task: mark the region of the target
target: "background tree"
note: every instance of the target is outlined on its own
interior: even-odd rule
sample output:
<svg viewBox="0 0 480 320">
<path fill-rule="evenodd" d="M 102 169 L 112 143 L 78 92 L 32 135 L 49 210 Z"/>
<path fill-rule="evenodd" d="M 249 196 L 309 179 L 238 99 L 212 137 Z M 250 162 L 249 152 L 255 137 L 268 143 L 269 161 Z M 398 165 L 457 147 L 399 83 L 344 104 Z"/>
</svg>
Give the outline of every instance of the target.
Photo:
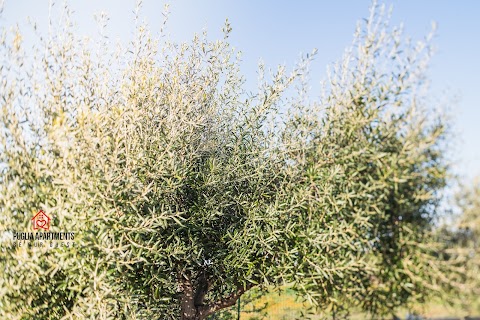
<svg viewBox="0 0 480 320">
<path fill-rule="evenodd" d="M 479 288 L 478 277 L 480 265 L 480 180 L 478 177 L 473 184 L 465 186 L 462 191 L 458 194 L 457 199 L 458 206 L 461 208 L 461 212 L 458 222 L 456 235 L 454 240 L 458 245 L 464 256 L 470 257 L 469 258 L 467 266 L 467 274 L 474 275 L 470 278 L 478 280 L 473 285 L 474 290 L 473 295 L 476 296 L 480 295 Z"/>
<path fill-rule="evenodd" d="M 135 39 L 126 47 L 113 52 L 107 38 L 94 42 L 77 38 L 67 7 L 60 29 L 39 40 L 36 51 L 24 51 L 19 30 L 3 31 L 2 45 L 0 137 L 1 189 L 0 195 L 1 227 L 6 243 L 10 243 L 11 230 L 28 231 L 32 213 L 40 209 L 54 216 L 52 231 L 75 231 L 75 246 L 54 248 L 1 246 L 0 315 L 4 318 L 160 318 L 202 319 L 233 304 L 249 289 L 290 284 L 320 309 L 336 308 L 345 303 L 358 304 L 372 313 L 388 313 L 400 304 L 423 298 L 431 281 L 431 254 L 426 246 L 440 192 L 445 185 L 448 167 L 442 156 L 446 122 L 420 95 L 431 48 L 424 42 L 413 44 L 404 40 L 400 29 L 390 27 L 382 9 L 372 5 L 371 16 L 358 27 L 352 47 L 332 70 L 318 102 L 308 101 L 308 64 L 313 56 L 307 54 L 289 74 L 283 66 L 270 73 L 260 65 L 261 80 L 256 95 L 245 91 L 237 54 L 227 42 L 231 27 L 226 22 L 223 40 L 209 41 L 205 33 L 186 43 L 177 44 L 150 36 L 145 25 L 138 26 Z M 102 27 L 106 17 L 99 16 Z"/>
<path fill-rule="evenodd" d="M 460 191 L 456 194 L 455 207 L 458 211 L 454 217 L 451 217 L 450 222 L 442 225 L 437 232 L 438 242 L 443 244 L 438 251 L 440 257 L 446 261 L 445 266 L 458 270 L 456 273 L 461 276 L 451 279 L 458 284 L 448 290 L 449 297 L 445 300 L 451 304 L 460 308 L 470 314 L 477 314 L 480 310 L 480 306 L 478 300 L 479 292 L 480 250 L 479 243 L 480 235 L 479 231 L 480 205 L 480 186 L 478 178 L 471 184 L 461 184 Z"/>
</svg>

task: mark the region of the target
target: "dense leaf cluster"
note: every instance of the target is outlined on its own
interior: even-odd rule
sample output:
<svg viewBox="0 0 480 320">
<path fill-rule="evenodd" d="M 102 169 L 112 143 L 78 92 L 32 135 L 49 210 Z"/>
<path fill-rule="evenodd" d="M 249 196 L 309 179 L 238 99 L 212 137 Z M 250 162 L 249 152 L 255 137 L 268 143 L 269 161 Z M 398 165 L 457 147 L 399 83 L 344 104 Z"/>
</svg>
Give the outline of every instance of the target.
<svg viewBox="0 0 480 320">
<path fill-rule="evenodd" d="M 0 317 L 5 318 L 78 318 L 201 319 L 231 305 L 248 289 L 290 284 L 323 310 L 354 303 L 374 313 L 388 313 L 406 301 L 421 299 L 438 276 L 432 269 L 430 249 L 426 245 L 448 172 L 443 149 L 446 122 L 421 96 L 430 49 L 427 43 L 412 44 L 404 39 L 400 29 L 390 27 L 382 9 L 373 7 L 371 16 L 358 27 L 352 47 L 331 71 L 319 99 L 312 103 L 307 97 L 309 54 L 289 73 L 282 67 L 269 74 L 262 65 L 258 94 L 248 93 L 239 69 L 239 55 L 228 45 L 229 24 L 225 24 L 225 38 L 210 42 L 205 34 L 195 36 L 192 42 L 177 44 L 152 37 L 141 24 L 133 42 L 115 52 L 105 37 L 94 43 L 79 39 L 71 27 L 67 8 L 62 29 L 55 31 L 33 51 L 24 51 L 19 31 L 2 31 L 0 101 L 0 225 L 3 235 L 0 251 Z M 10 230 L 29 231 L 31 215 L 40 209 L 53 216 L 52 230 L 75 232 L 74 246 L 57 248 L 12 247 Z"/>
</svg>

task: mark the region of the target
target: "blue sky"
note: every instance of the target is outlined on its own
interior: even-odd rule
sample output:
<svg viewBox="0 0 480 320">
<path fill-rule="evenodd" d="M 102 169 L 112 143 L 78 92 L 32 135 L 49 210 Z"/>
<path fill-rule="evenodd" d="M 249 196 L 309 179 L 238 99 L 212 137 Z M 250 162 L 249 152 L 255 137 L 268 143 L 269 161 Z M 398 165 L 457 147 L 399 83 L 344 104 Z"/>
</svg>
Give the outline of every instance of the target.
<svg viewBox="0 0 480 320">
<path fill-rule="evenodd" d="M 256 81 L 256 67 L 260 58 L 269 66 L 274 67 L 279 64 L 293 65 L 301 53 L 311 52 L 313 48 L 318 48 L 319 52 L 312 66 L 312 94 L 318 91 L 320 79 L 325 75 L 326 66 L 340 58 L 346 46 L 350 45 L 357 20 L 368 16 L 369 0 L 313 1 L 262 1 L 178 0 L 171 3 L 168 30 L 174 40 L 189 40 L 195 32 L 199 32 L 206 27 L 212 38 L 218 36 L 226 18 L 230 21 L 233 28 L 231 43 L 243 53 L 243 71 L 248 81 Z M 430 76 L 432 87 L 431 93 L 434 98 L 456 95 L 460 98 L 450 107 L 455 115 L 455 130 L 459 135 L 452 151 L 455 161 L 455 171 L 468 180 L 480 174 L 480 98 L 480 50 L 480 1 L 404 0 L 385 0 L 384 4 L 393 5 L 393 23 L 405 23 L 405 31 L 415 39 L 422 39 L 430 30 L 432 20 L 438 23 L 438 31 L 434 42 L 438 50 L 432 61 Z M 109 30 L 113 38 L 128 40 L 133 32 L 133 17 L 134 1 L 118 0 L 72 0 L 68 3 L 75 12 L 74 18 L 80 33 L 94 34 L 96 29 L 93 14 L 100 11 L 106 11 L 110 17 Z M 48 16 L 48 0 L 7 0 L 0 25 L 8 25 L 24 21 L 26 16 L 34 18 L 41 28 L 46 28 Z M 161 13 L 165 1 L 144 0 L 142 15 L 154 30 L 159 29 L 162 21 Z"/>
</svg>

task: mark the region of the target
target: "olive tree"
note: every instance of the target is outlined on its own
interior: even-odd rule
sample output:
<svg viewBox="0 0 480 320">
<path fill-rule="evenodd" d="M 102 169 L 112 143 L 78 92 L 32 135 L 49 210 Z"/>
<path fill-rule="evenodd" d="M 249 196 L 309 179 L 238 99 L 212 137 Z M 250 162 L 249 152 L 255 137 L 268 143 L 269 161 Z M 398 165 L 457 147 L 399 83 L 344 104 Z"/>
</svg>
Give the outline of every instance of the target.
<svg viewBox="0 0 480 320">
<path fill-rule="evenodd" d="M 453 240 L 462 255 L 470 258 L 466 266 L 468 269 L 466 272 L 474 276 L 471 278 L 478 280 L 473 284 L 474 288 L 474 294 L 478 296 L 479 292 L 479 282 L 480 278 L 478 276 L 480 265 L 480 180 L 478 177 L 471 185 L 469 184 L 463 187 L 462 191 L 457 196 L 457 203 L 459 208 L 461 209 L 460 214 L 457 218 L 456 229 L 454 233 Z"/>
<path fill-rule="evenodd" d="M 480 235 L 479 231 L 480 205 L 480 186 L 478 178 L 472 184 L 463 182 L 460 183 L 460 190 L 456 195 L 453 207 L 457 211 L 455 215 L 449 219 L 448 223 L 444 223 L 435 233 L 438 238 L 438 242 L 442 244 L 437 253 L 444 262 L 442 266 L 448 274 L 456 274 L 456 277 L 451 277 L 450 281 L 452 285 L 446 288 L 445 293 L 447 297 L 445 300 L 456 307 L 462 309 L 470 314 L 474 314 L 480 311 L 480 307 L 478 300 L 480 281 L 479 273 L 480 269 Z"/>
<path fill-rule="evenodd" d="M 358 26 L 353 43 L 339 62 L 331 68 L 318 99 L 312 102 L 308 90 L 309 63 L 315 54 L 304 56 L 289 73 L 283 65 L 273 72 L 260 64 L 259 92 L 248 92 L 239 67 L 239 53 L 229 45 L 230 24 L 225 23 L 224 38 L 211 42 L 205 33 L 195 36 L 190 43 L 175 43 L 150 34 L 146 25 L 138 24 L 134 40 L 126 46 L 114 46 L 105 36 L 95 41 L 78 37 L 66 7 L 60 29 L 53 27 L 46 38 L 39 36 L 35 49 L 25 49 L 19 29 L 1 31 L 0 130 L 0 207 L 3 238 L 0 250 L 0 315 L 4 318 L 75 318 L 202 319 L 234 304 L 241 295 L 254 287 L 261 289 L 290 284 L 321 310 L 354 303 L 373 313 L 388 313 L 399 305 L 422 298 L 432 280 L 430 250 L 426 247 L 442 189 L 447 181 L 448 166 L 443 156 L 447 123 L 422 95 L 430 52 L 429 39 L 413 44 L 402 35 L 401 29 L 391 27 L 382 8 L 373 5 L 370 17 Z M 30 231 L 29 219 L 40 209 L 53 216 L 51 231 L 75 232 L 74 245 L 55 248 L 11 245 L 12 230 Z M 99 16 L 100 26 L 105 26 L 105 16 Z"/>
</svg>

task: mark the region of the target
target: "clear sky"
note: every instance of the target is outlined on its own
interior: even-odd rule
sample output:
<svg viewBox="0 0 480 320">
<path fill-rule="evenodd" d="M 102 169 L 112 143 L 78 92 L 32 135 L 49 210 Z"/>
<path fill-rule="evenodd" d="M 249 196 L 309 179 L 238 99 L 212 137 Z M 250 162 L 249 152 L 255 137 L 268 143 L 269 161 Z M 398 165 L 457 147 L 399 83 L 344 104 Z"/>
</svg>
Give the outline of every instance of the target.
<svg viewBox="0 0 480 320">
<path fill-rule="evenodd" d="M 269 66 L 274 67 L 279 64 L 293 65 L 301 53 L 311 52 L 314 47 L 320 50 L 312 67 L 312 93 L 318 91 L 320 79 L 325 75 L 326 66 L 340 58 L 344 50 L 351 42 L 356 23 L 360 19 L 368 16 L 369 0 L 313 1 L 265 1 L 171 0 L 168 30 L 174 40 L 189 40 L 195 32 L 201 32 L 206 26 L 212 38 L 218 36 L 226 18 L 230 21 L 233 28 L 231 43 L 243 53 L 243 71 L 248 81 L 256 81 L 256 67 L 260 58 Z M 432 61 L 429 78 L 432 84 L 432 95 L 439 98 L 447 92 L 447 96 L 457 95 L 459 99 L 451 107 L 455 116 L 455 130 L 458 134 L 457 145 L 453 151 L 456 171 L 469 180 L 480 173 L 480 1 L 412 0 L 384 0 L 384 4 L 393 5 L 393 23 L 405 23 L 406 33 L 419 40 L 430 31 L 432 21 L 437 21 L 438 29 L 435 44 L 438 50 Z M 120 0 L 70 0 L 69 5 L 75 12 L 74 19 L 77 23 L 79 33 L 93 34 L 97 28 L 92 15 L 96 12 L 105 11 L 110 16 L 109 30 L 112 37 L 127 41 L 133 33 L 133 17 L 134 1 Z M 34 18 L 42 29 L 46 27 L 48 16 L 48 0 L 6 0 L 5 8 L 0 21 L 1 26 L 25 21 L 26 15 Z M 145 0 L 141 14 L 154 30 L 161 28 L 163 1 Z M 63 3 L 58 0 L 57 7 Z"/>
</svg>

